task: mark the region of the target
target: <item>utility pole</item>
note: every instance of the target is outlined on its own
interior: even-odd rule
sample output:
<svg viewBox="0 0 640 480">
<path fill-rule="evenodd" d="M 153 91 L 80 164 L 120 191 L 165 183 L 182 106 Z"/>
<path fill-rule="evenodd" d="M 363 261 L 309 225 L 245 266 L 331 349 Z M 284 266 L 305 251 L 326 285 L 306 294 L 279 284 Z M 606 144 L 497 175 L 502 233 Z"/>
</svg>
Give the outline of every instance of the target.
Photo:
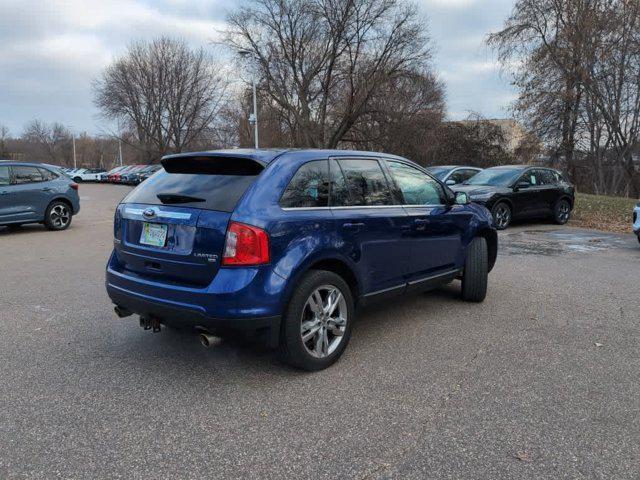
<svg viewBox="0 0 640 480">
<path fill-rule="evenodd" d="M 257 104 L 256 79 L 256 75 L 255 68 L 252 68 L 252 81 L 253 103 L 253 113 L 249 117 L 249 121 L 254 127 L 254 134 L 255 148 L 259 149 L 258 125 Z M 242 58 L 247 58 L 253 56 L 252 52 L 248 50 L 239 50 L 238 53 Z"/>
<path fill-rule="evenodd" d="M 76 153 L 75 136 L 75 132 L 72 137 L 73 152 L 73 156 L 74 168 L 75 170 L 77 168 Z"/>
<path fill-rule="evenodd" d="M 118 139 L 119 158 L 119 165 L 122 166 L 123 164 L 122 152 L 121 141 L 120 136 Z"/>
<path fill-rule="evenodd" d="M 256 85 L 255 76 L 253 79 L 253 113 L 250 117 L 250 122 L 254 123 L 254 130 L 255 148 L 258 149 L 259 147 L 258 128 L 257 105 Z"/>
</svg>

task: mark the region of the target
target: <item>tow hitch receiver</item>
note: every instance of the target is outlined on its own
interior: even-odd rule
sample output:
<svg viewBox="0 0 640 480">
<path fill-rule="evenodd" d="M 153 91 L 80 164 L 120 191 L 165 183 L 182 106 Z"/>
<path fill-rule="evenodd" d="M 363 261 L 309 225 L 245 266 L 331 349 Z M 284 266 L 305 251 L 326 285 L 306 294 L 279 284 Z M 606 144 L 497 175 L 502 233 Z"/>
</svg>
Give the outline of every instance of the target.
<svg viewBox="0 0 640 480">
<path fill-rule="evenodd" d="M 155 333 L 159 333 L 161 330 L 161 326 L 159 320 L 156 318 L 142 317 L 141 315 L 140 320 L 140 326 L 145 330 L 151 330 Z"/>
</svg>

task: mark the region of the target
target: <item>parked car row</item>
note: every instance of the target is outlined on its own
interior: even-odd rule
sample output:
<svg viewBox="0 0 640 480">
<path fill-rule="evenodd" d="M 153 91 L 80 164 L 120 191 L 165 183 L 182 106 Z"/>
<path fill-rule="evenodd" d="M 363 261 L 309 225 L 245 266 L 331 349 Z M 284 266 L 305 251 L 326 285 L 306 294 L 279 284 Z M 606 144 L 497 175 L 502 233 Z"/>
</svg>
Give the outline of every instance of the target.
<svg viewBox="0 0 640 480">
<path fill-rule="evenodd" d="M 116 167 L 110 171 L 100 175 L 99 181 L 107 183 L 116 183 L 130 185 L 138 185 L 162 168 L 160 165 L 155 164 L 153 165 L 128 165 Z"/>
<path fill-rule="evenodd" d="M 101 174 L 106 170 L 99 168 L 63 168 L 58 167 L 62 171 L 71 178 L 77 183 L 86 182 L 94 182 L 99 181 Z"/>
</svg>

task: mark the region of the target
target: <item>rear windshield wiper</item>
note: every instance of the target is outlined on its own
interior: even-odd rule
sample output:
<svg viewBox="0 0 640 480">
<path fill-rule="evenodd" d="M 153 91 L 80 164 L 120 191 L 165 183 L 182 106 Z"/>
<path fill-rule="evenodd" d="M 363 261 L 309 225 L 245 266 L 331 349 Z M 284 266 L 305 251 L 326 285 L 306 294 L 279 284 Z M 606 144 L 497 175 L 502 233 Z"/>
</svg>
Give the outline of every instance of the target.
<svg viewBox="0 0 640 480">
<path fill-rule="evenodd" d="M 201 202 L 205 202 L 206 200 L 202 198 L 181 194 L 161 193 L 157 194 L 157 198 L 164 204 L 177 204 L 182 203 Z"/>
</svg>

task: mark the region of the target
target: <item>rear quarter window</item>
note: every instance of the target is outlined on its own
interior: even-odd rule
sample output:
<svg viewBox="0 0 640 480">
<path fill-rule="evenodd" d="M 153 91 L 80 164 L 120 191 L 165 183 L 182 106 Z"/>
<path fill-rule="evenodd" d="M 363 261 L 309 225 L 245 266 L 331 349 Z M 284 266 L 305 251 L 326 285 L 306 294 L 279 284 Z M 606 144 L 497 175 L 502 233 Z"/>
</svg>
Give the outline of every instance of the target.
<svg viewBox="0 0 640 480">
<path fill-rule="evenodd" d="M 299 208 L 322 207 L 328 206 L 329 198 L 329 172 L 327 159 L 309 162 L 301 166 L 291 180 L 281 197 L 280 204 L 281 208 Z"/>
</svg>

